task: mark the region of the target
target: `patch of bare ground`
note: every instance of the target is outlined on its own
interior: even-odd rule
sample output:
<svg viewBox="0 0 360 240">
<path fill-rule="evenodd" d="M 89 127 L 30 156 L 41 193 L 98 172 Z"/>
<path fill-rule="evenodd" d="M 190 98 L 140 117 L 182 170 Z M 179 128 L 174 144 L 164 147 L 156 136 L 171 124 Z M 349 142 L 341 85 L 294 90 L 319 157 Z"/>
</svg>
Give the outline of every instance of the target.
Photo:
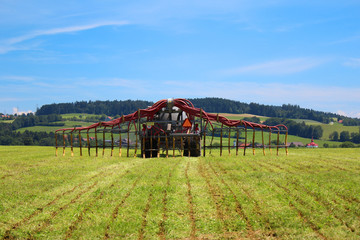
<svg viewBox="0 0 360 240">
<path fill-rule="evenodd" d="M 1 180 L 2 178 L 2 180 L 8 177 L 10 177 L 14 175 L 12 174 L 6 174 L 4 175 L 0 178 Z"/>
<path fill-rule="evenodd" d="M 281 163 L 289 166 L 302 172 L 313 174 L 315 174 L 319 172 L 320 171 L 311 167 L 313 166 L 309 165 L 301 164 L 296 164 L 288 162 L 283 162 Z M 315 161 L 318 163 L 321 163 L 316 166 L 320 168 L 325 172 L 329 172 L 335 170 L 335 169 L 338 170 L 352 172 L 345 169 L 334 165 L 330 165 L 329 163 L 320 161 Z M 323 163 L 325 164 L 320 164 Z"/>
<path fill-rule="evenodd" d="M 163 206 L 162 213 L 162 218 L 159 223 L 159 233 L 158 235 L 160 239 L 165 240 L 166 238 L 166 234 L 165 223 L 168 217 L 167 214 L 168 211 L 167 206 L 167 192 L 166 188 L 170 186 L 170 182 L 172 175 L 172 173 L 176 167 L 180 162 L 180 159 L 176 164 L 170 171 L 168 175 L 166 183 L 166 187 L 163 191 L 163 195 L 162 202 Z"/>
<path fill-rule="evenodd" d="M 21 226 L 26 223 L 34 217 L 36 216 L 42 212 L 44 208 L 48 207 L 56 203 L 62 197 L 71 193 L 75 191 L 75 190 L 83 185 L 83 183 L 78 184 L 80 185 L 75 186 L 71 189 L 62 193 L 57 195 L 53 200 L 49 202 L 45 205 L 41 207 L 38 207 L 33 213 L 28 216 L 27 216 L 18 222 L 14 224 L 9 228 L 11 229 L 6 230 L 4 237 L 4 239 L 8 239 L 9 236 L 11 231 L 15 230 Z"/>
<path fill-rule="evenodd" d="M 220 162 L 216 162 L 216 166 L 218 167 L 221 172 L 222 173 L 217 172 L 215 168 L 213 167 L 211 163 L 209 163 L 209 165 L 212 170 L 217 177 L 220 178 L 221 182 L 226 186 L 233 196 L 236 202 L 236 203 L 240 205 L 240 209 L 242 209 L 241 205 L 236 195 L 229 185 L 223 178 L 221 175 L 222 174 L 230 176 L 232 180 L 236 182 L 238 187 L 240 187 L 243 192 L 249 200 L 253 203 L 255 208 L 254 207 L 255 212 L 260 218 L 264 220 L 265 224 L 266 232 L 259 231 L 255 231 L 250 223 L 250 221 L 248 217 L 242 212 L 244 211 L 239 212 L 239 215 L 243 217 L 242 218 L 246 220 L 246 224 L 248 231 L 250 231 L 251 236 L 248 237 L 252 237 L 257 238 L 260 236 L 260 238 L 276 238 L 280 239 L 280 238 L 274 230 L 272 230 L 271 225 L 268 218 L 267 217 L 263 215 L 260 205 L 264 205 L 265 204 L 261 203 L 252 196 L 251 191 L 243 186 L 236 178 L 233 174 L 229 174 L 219 163 Z"/>
<path fill-rule="evenodd" d="M 299 217 L 301 218 L 303 222 L 309 226 L 318 236 L 320 238 L 324 240 L 329 239 L 329 238 L 324 235 L 320 232 L 320 227 L 319 227 L 313 222 L 309 220 L 301 210 L 296 207 L 290 199 L 289 200 L 289 206 L 297 212 Z M 289 189 L 284 186 L 281 185 L 275 181 L 272 182 L 277 186 L 277 187 L 282 189 L 282 190 L 288 194 L 288 196 L 293 196 L 293 195 Z M 296 201 L 302 205 L 306 205 L 306 203 L 301 199 L 297 198 Z"/>
<path fill-rule="evenodd" d="M 313 170 L 309 168 L 311 167 L 307 166 L 302 166 L 295 164 L 293 164 L 289 162 L 286 162 L 282 164 L 285 164 L 289 166 L 294 169 L 300 170 L 302 172 L 310 173 L 312 174 L 317 173 Z"/>
<path fill-rule="evenodd" d="M 343 219 L 343 217 L 334 212 L 334 206 L 331 205 L 328 201 L 324 199 L 318 194 L 311 191 L 305 187 L 299 184 L 295 181 L 293 179 L 287 178 L 289 183 L 291 183 L 297 191 L 298 190 L 299 190 L 306 193 L 308 195 L 312 197 L 317 203 L 325 208 L 326 208 L 327 211 L 329 215 L 333 216 L 335 218 L 345 226 L 348 230 L 352 232 L 356 232 L 355 228 L 353 227 L 347 222 Z M 358 231 L 356 234 L 359 235 Z"/>
<path fill-rule="evenodd" d="M 298 214 L 298 215 L 302 220 L 305 224 L 306 224 L 315 232 L 318 237 L 324 240 L 330 239 L 320 232 L 320 227 L 319 227 L 313 222 L 308 219 L 303 212 L 294 205 L 292 200 L 289 199 L 289 205 L 291 209 L 295 210 Z M 277 182 L 276 181 L 272 181 L 277 187 L 281 189 L 289 196 L 293 196 L 293 195 L 289 189 L 287 187 L 283 186 Z M 266 166 L 263 164 L 258 163 L 259 166 L 266 169 L 270 172 L 274 172 L 274 170 L 268 166 Z M 305 205 L 306 206 L 307 205 L 303 200 L 299 198 L 294 198 L 296 199 L 295 201 L 304 206 Z M 278 192 L 278 189 L 274 188 L 274 190 Z"/>
<path fill-rule="evenodd" d="M 211 179 L 210 178 L 205 172 L 203 163 L 199 163 L 198 166 L 198 170 L 199 174 L 203 177 L 205 181 L 210 195 L 213 201 L 216 208 L 217 218 L 223 222 L 223 227 L 224 233 L 227 232 L 227 228 L 224 217 L 224 214 L 220 206 L 221 206 L 221 202 L 219 198 L 223 198 L 222 194 L 220 192 L 216 191 L 214 187 L 210 182 Z"/>
<path fill-rule="evenodd" d="M 292 178 L 288 176 L 286 177 L 289 181 L 289 182 L 293 184 L 297 189 L 300 188 L 310 196 L 314 197 L 316 201 L 320 202 L 330 210 L 332 209 L 332 206 L 328 205 L 330 204 L 328 200 L 323 199 L 320 195 L 316 193 L 311 191 L 304 186 L 299 184 L 293 176 Z M 339 203 L 334 199 L 330 200 L 337 206 L 338 206 L 342 205 L 346 211 L 350 211 L 350 209 L 348 207 L 341 204 Z M 285 171 L 289 173 L 295 173 L 293 172 L 283 168 L 279 165 L 271 163 L 266 163 L 268 164 L 276 167 Z M 342 199 L 350 203 L 354 203 L 353 199 L 351 200 L 343 198 Z M 347 227 L 353 231 L 354 228 L 349 226 Z M 360 220 L 360 216 L 355 212 L 354 212 L 357 216 Z M 355 198 L 355 202 L 360 203 L 360 201 L 356 201 L 357 199 Z M 342 219 L 338 219 L 342 222 L 343 221 Z M 335 219 L 336 218 L 338 217 L 334 215 Z M 319 185 L 318 183 L 315 184 Z M 339 196 L 340 198 L 342 197 L 340 196 Z M 336 192 L 335 195 L 337 194 Z"/>
<path fill-rule="evenodd" d="M 360 200 L 355 197 L 351 196 L 347 196 L 337 192 L 333 192 L 335 195 L 339 197 L 345 201 L 350 203 L 351 204 L 356 203 L 360 204 Z M 300 167 L 297 167 L 297 169 L 310 173 L 315 173 L 306 168 L 304 169 Z M 280 169 L 285 169 L 278 165 L 272 163 L 268 163 L 268 164 L 276 167 Z M 287 171 L 289 173 L 295 173 L 287 169 L 284 170 Z M 318 186 L 319 186 L 319 183 L 315 182 Z M 259 164 L 259 165 L 264 166 L 263 164 Z M 293 165 L 288 165 L 291 166 Z M 269 171 L 271 171 L 270 169 Z"/>
<path fill-rule="evenodd" d="M 19 171 L 11 171 L 11 173 L 6 174 L 1 177 L 0 179 L 5 179 L 9 177 L 18 176 L 20 176 L 27 172 L 28 172 L 33 169 L 38 167 L 42 165 L 39 163 L 42 163 L 46 161 L 44 160 L 41 161 L 37 161 L 39 162 L 36 164 L 28 165 L 27 168 L 18 170 Z"/>
<path fill-rule="evenodd" d="M 285 168 L 282 166 L 273 162 L 266 162 L 265 164 L 276 167 L 277 168 L 285 172 L 293 174 L 297 172 L 295 172 L 290 170 L 291 169 Z"/>
<path fill-rule="evenodd" d="M 189 209 L 189 217 L 191 224 L 190 240 L 191 239 L 196 239 L 196 221 L 194 209 L 193 199 L 191 191 L 192 191 L 190 182 L 188 174 L 189 166 L 190 168 L 190 162 L 188 162 L 185 171 L 185 175 L 187 187 L 187 198 Z"/>
<path fill-rule="evenodd" d="M 75 231 L 77 227 L 78 224 L 82 221 L 84 216 L 88 210 L 92 208 L 99 199 L 102 199 L 104 192 L 103 190 L 97 197 L 93 198 L 92 199 L 89 203 L 81 212 L 76 220 L 72 222 L 68 229 L 68 230 L 66 233 L 65 239 L 69 239 L 72 235 L 73 231 Z M 131 172 L 127 170 L 119 177 L 121 178 Z M 109 188 L 113 188 L 115 185 L 116 184 L 112 183 Z"/>
<path fill-rule="evenodd" d="M 125 195 L 119 204 L 116 205 L 113 211 L 111 219 L 105 230 L 104 237 L 104 239 L 111 239 L 109 232 L 110 227 L 113 222 L 114 222 L 118 215 L 119 209 L 123 206 L 127 199 L 131 194 L 134 189 L 142 177 L 144 175 L 141 173 L 134 182 L 132 186 L 129 190 Z M 143 218 L 142 224 L 139 231 L 139 239 L 143 239 L 145 231 L 144 230 L 147 224 L 147 219 L 146 221 L 147 214 L 150 208 L 150 203 L 152 199 L 152 193 L 150 193 L 142 216 Z M 155 179 L 151 185 L 153 186 L 157 181 L 159 179 L 162 168 L 158 171 L 158 172 Z"/>
<path fill-rule="evenodd" d="M 147 216 L 148 212 L 150 209 L 150 207 L 151 201 L 153 197 L 152 193 L 150 193 L 144 210 L 142 216 L 142 223 L 140 228 L 139 233 L 138 239 L 140 240 L 144 239 L 145 228 L 147 224 Z"/>
<path fill-rule="evenodd" d="M 110 222 L 107 226 L 105 230 L 104 237 L 104 239 L 109 239 L 110 237 L 109 232 L 108 234 L 111 225 L 114 221 L 117 218 L 119 209 L 123 206 L 127 199 L 131 194 L 134 189 L 138 183 L 142 176 L 143 175 L 139 175 L 132 185 L 130 189 L 128 191 L 124 196 L 120 202 L 115 207 L 111 216 L 111 218 Z"/>
<path fill-rule="evenodd" d="M 278 237 L 276 233 L 272 230 L 271 229 L 270 223 L 268 218 L 264 216 L 262 212 L 258 201 L 254 198 L 250 192 L 250 190 L 246 189 L 242 184 L 237 181 L 235 177 L 231 174 L 228 174 L 226 170 L 217 162 L 216 161 L 216 166 L 218 167 L 221 172 L 221 173 L 217 172 L 215 168 L 213 167 L 211 163 L 209 163 L 210 168 L 211 168 L 214 173 L 221 181 L 226 187 L 232 195 L 235 200 L 236 204 L 237 205 L 236 210 L 240 216 L 244 219 L 245 219 L 247 227 L 248 235 L 249 238 L 257 238 L 261 233 L 261 237 L 267 238 L 270 237 Z M 227 175 L 231 177 L 232 179 L 238 183 L 238 185 L 245 194 L 248 199 L 252 202 L 254 203 L 254 207 L 255 213 L 265 221 L 265 227 L 267 230 L 266 232 L 256 231 L 254 231 L 249 219 L 242 209 L 243 209 L 236 195 L 229 185 L 223 178 L 221 174 Z"/>
<path fill-rule="evenodd" d="M 355 203 L 355 202 L 359 204 L 360 204 L 360 200 L 355 197 L 351 196 L 347 196 L 337 192 L 335 192 L 335 194 L 344 200 L 350 203 Z"/>
<path fill-rule="evenodd" d="M 151 206 L 151 202 L 153 198 L 153 195 L 150 191 L 147 202 L 142 215 L 142 222 L 141 226 L 139 230 L 138 238 L 139 240 L 143 240 L 144 239 L 145 229 L 147 225 L 147 216 Z M 159 179 L 159 178 L 161 175 L 161 169 L 156 176 L 156 177 L 152 184 L 150 185 L 153 187 Z"/>
<path fill-rule="evenodd" d="M 96 178 L 105 174 L 104 170 L 103 172 L 98 173 L 86 180 L 79 184 L 75 186 L 71 189 L 61 193 L 57 195 L 56 196 L 53 200 L 42 206 L 37 207 L 37 208 L 33 213 L 28 216 L 25 217 L 19 221 L 13 224 L 12 224 L 10 228 L 6 230 L 3 238 L 5 239 L 9 236 L 11 231 L 15 230 L 21 226 L 26 223 L 34 217 L 43 212 L 44 208 L 46 208 L 54 204 L 63 197 L 72 193 L 78 188 L 82 187 L 83 186 L 85 182 L 90 181 Z M 23 205 L 24 203 L 20 204 Z"/>
<path fill-rule="evenodd" d="M 96 202 L 98 200 L 102 198 L 103 196 L 103 192 L 102 192 L 95 198 L 93 198 L 93 202 L 92 200 L 87 207 L 83 209 L 76 220 L 72 222 L 68 229 L 68 231 L 66 233 L 65 239 L 67 239 L 71 238 L 73 231 L 75 231 L 77 227 L 78 224 L 82 221 L 84 216 L 89 209 L 91 209 Z"/>
<path fill-rule="evenodd" d="M 272 170 L 274 169 L 270 167 L 263 164 L 264 163 L 256 162 L 257 165 L 264 169 L 265 169 L 270 172 L 273 173 L 276 171 Z"/>
<path fill-rule="evenodd" d="M 162 215 L 162 219 L 160 220 L 159 227 L 159 238 L 163 240 L 167 238 L 166 237 L 165 223 L 168 217 L 167 216 L 167 192 L 165 188 L 163 192 L 163 196 L 162 201 L 163 207 L 162 211 L 163 211 Z M 171 185 L 169 180 L 171 176 L 171 172 L 170 172 L 168 177 L 167 186 Z"/>
<path fill-rule="evenodd" d="M 342 167 L 338 166 L 338 159 L 334 159 L 326 157 L 328 158 L 325 159 L 321 158 L 313 159 L 313 161 L 318 161 L 316 162 L 324 163 L 323 165 L 331 168 L 328 169 L 337 169 L 343 171 L 354 173 L 358 173 L 357 172 L 360 168 L 356 167 L 354 167 L 346 166 L 346 164 L 341 166 Z"/>
<path fill-rule="evenodd" d="M 59 208 L 58 210 L 51 212 L 50 217 L 50 218 L 44 221 L 43 224 L 39 225 L 35 232 L 40 232 L 44 229 L 49 225 L 50 225 L 52 219 L 54 219 L 59 213 L 78 201 L 81 197 L 83 195 L 89 192 L 93 188 L 97 185 L 97 181 L 96 180 L 93 184 L 88 187 L 77 194 L 71 201 L 64 205 Z M 74 191 L 76 187 L 80 187 L 85 183 L 83 182 L 78 185 L 71 190 L 73 191 L 67 191 L 66 194 L 61 194 L 59 198 L 55 198 L 52 202 L 49 203 L 45 206 L 49 206 L 52 205 L 62 197 Z M 108 172 L 102 171 L 89 178 L 90 181 L 96 178 L 101 176 L 102 177 L 109 176 L 113 174 L 113 172 Z"/>
<path fill-rule="evenodd" d="M 198 165 L 198 171 L 205 181 L 210 195 L 213 201 L 216 208 L 216 213 L 217 217 L 222 223 L 223 229 L 223 233 L 222 237 L 226 237 L 225 236 L 230 234 L 235 235 L 238 237 L 239 232 L 230 232 L 229 229 L 228 222 L 226 221 L 227 215 L 228 217 L 231 210 L 221 204 L 225 201 L 225 197 L 222 192 L 220 188 L 215 184 L 208 171 L 202 161 L 200 161 Z M 239 202 L 237 201 L 235 209 L 236 213 L 240 215 L 246 222 L 246 217 Z M 249 235 L 246 237 L 253 239 L 253 233 L 250 229 L 247 233 Z"/>
<path fill-rule="evenodd" d="M 77 202 L 81 197 L 83 195 L 86 193 L 87 193 L 97 185 L 97 181 L 94 182 L 94 183 L 79 193 L 69 202 L 60 207 L 58 210 L 51 212 L 50 217 L 43 222 L 43 224 L 39 225 L 35 232 L 40 232 L 44 229 L 49 225 L 50 225 L 52 219 L 54 219 L 59 213 L 63 211 L 71 205 Z"/>
</svg>

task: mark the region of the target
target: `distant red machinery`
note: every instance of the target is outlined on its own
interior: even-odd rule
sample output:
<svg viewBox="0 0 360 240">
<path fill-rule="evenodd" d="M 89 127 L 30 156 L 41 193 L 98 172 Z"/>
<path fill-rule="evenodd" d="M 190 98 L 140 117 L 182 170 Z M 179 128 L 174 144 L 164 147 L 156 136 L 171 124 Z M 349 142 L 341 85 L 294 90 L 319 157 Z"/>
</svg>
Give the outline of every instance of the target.
<svg viewBox="0 0 360 240">
<path fill-rule="evenodd" d="M 157 102 L 152 106 L 107 122 L 99 122 L 86 127 L 78 127 L 61 129 L 55 130 L 56 154 L 58 156 L 58 148 L 63 147 L 63 156 L 65 152 L 66 143 L 70 144 L 72 156 L 74 145 L 79 146 L 81 156 L 83 147 L 87 147 L 90 156 L 90 149 L 95 148 L 97 157 L 99 148 L 103 149 L 102 153 L 104 156 L 105 148 L 111 148 L 111 156 L 113 156 L 115 145 L 119 147 L 119 156 L 122 156 L 122 148 L 126 147 L 128 158 L 130 149 L 134 149 L 134 154 L 136 157 L 139 146 L 141 150 L 141 156 L 146 157 L 159 157 L 161 150 L 167 158 L 170 150 L 175 157 L 177 149 L 182 156 L 197 156 L 206 155 L 206 149 L 210 149 L 210 155 L 213 148 L 219 148 L 221 156 L 223 153 L 223 148 L 228 149 L 229 154 L 234 150 L 238 156 L 239 148 L 243 150 L 244 156 L 247 148 L 252 148 L 255 155 L 255 148 L 262 148 L 264 156 L 265 154 L 265 149 L 269 148 L 270 154 L 272 148 L 276 148 L 278 155 L 280 147 L 284 147 L 288 155 L 287 142 L 288 128 L 283 125 L 269 126 L 242 120 L 231 120 L 218 114 L 208 113 L 201 109 L 194 107 L 192 103 L 186 99 L 165 99 Z M 248 130 L 253 130 L 252 138 L 249 142 Z M 57 144 L 59 135 L 62 136 L 62 145 Z M 269 134 L 265 144 L 264 132 Z M 81 133 L 86 133 L 86 138 L 81 137 Z M 102 139 L 97 138 L 99 133 L 102 133 Z M 280 141 L 280 135 L 284 136 L 284 141 Z M 255 139 L 261 139 L 261 143 L 256 143 Z M 109 139 L 105 139 L 108 134 L 112 135 Z M 115 141 L 114 134 L 119 134 Z M 78 134 L 77 138 L 74 138 L 73 134 Z M 276 134 L 274 139 L 273 133 Z M 126 135 L 125 139 L 122 135 Z"/>
</svg>

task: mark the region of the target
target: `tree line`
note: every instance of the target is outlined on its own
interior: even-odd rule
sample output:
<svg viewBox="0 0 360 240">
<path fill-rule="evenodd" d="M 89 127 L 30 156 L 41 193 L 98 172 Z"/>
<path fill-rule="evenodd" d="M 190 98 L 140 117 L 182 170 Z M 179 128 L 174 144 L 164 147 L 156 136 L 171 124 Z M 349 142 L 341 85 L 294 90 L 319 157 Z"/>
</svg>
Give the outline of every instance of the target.
<svg viewBox="0 0 360 240">
<path fill-rule="evenodd" d="M 323 130 L 321 126 L 319 125 L 313 126 L 315 125 L 306 125 L 304 121 L 300 123 L 298 123 L 293 120 L 282 118 L 269 118 L 263 123 L 267 125 L 274 126 L 280 124 L 284 124 L 288 129 L 288 134 L 306 138 L 311 138 L 320 139 L 323 135 Z"/>
<path fill-rule="evenodd" d="M 14 130 L 25 127 L 38 126 L 64 126 L 65 123 L 61 123 L 57 122 L 63 120 L 61 115 L 56 114 L 44 115 L 35 115 L 31 113 L 30 113 L 26 115 L 24 114 L 19 116 L 15 118 L 11 125 L 12 129 Z"/>
<path fill-rule="evenodd" d="M 79 119 L 75 116 L 73 120 L 83 120 L 96 121 L 103 120 L 104 115 L 119 117 L 153 105 L 153 102 L 136 100 L 137 101 L 127 100 L 125 101 L 96 101 L 53 104 L 45 105 L 38 109 L 35 115 L 31 113 L 26 115 L 17 116 L 11 124 L 7 123 L 1 123 L 0 130 L 0 145 L 54 145 L 54 137 L 53 133 L 24 131 L 24 133 L 16 132 L 19 128 L 35 126 L 62 126 L 66 123 L 60 121 L 64 120 L 60 114 L 76 113 L 102 114 L 101 118 L 90 116 Z M 189 99 L 194 105 L 208 112 L 229 113 L 248 113 L 257 115 L 270 116 L 271 118 L 267 119 L 263 124 L 272 125 L 283 124 L 287 126 L 289 130 L 289 134 L 307 138 L 321 139 L 324 130 L 320 126 L 306 125 L 305 122 L 299 123 L 286 118 L 291 118 L 310 119 L 322 122 L 327 122 L 335 118 L 343 120 L 343 125 L 360 125 L 360 119 L 345 118 L 336 114 L 319 112 L 314 110 L 304 109 L 296 105 L 292 105 L 272 106 L 253 103 L 247 104 L 236 101 L 219 98 L 198 98 L 194 99 Z M 360 143 L 360 133 L 351 133 L 346 131 L 339 133 L 334 131 L 330 136 L 331 140 L 336 141 Z M 260 118 L 255 117 L 244 119 L 253 122 L 260 122 Z"/>
<path fill-rule="evenodd" d="M 5 123 L 0 123 L 0 145 L 28 145 L 49 146 L 53 146 L 55 145 L 54 134 L 53 132 L 49 133 L 45 132 L 35 132 L 29 131 L 27 130 L 22 133 L 18 131 L 14 131 L 11 124 Z"/>
<path fill-rule="evenodd" d="M 35 126 L 64 126 L 65 123 L 57 122 L 63 120 L 61 115 L 54 114 L 39 116 L 30 113 L 28 114 L 23 114 L 16 117 L 12 123 L 0 123 L 0 145 L 29 145 L 50 146 L 54 146 L 55 143 L 54 138 L 54 133 L 40 132 L 35 132 L 26 130 L 22 133 L 16 130 L 21 128 Z"/>
<path fill-rule="evenodd" d="M 72 113 L 84 113 L 100 115 L 104 114 L 108 116 L 124 115 L 132 113 L 140 109 L 144 109 L 149 106 L 153 105 L 153 102 L 138 100 L 129 100 L 121 101 L 115 100 L 113 101 L 79 101 L 71 103 L 56 103 L 44 105 L 36 110 L 36 115 L 63 114 Z"/>
<path fill-rule="evenodd" d="M 350 135 L 349 131 L 344 131 L 340 132 L 340 133 L 336 131 L 333 132 L 329 135 L 329 139 L 333 141 L 348 142 L 352 142 L 358 144 L 360 143 L 360 127 L 359 129 L 359 133 L 351 133 Z"/>
<path fill-rule="evenodd" d="M 245 103 L 237 101 L 220 98 L 195 98 L 193 99 L 189 99 L 195 106 L 203 109 L 208 112 L 218 112 L 240 114 L 245 113 L 264 116 L 271 117 L 281 118 L 302 119 L 307 119 L 316 121 L 327 124 L 333 121 L 337 121 L 342 120 L 345 126 L 360 126 L 360 119 L 356 118 L 351 118 L 332 113 L 317 111 L 310 109 L 302 108 L 298 105 L 286 104 L 279 106 L 267 105 L 255 103 Z"/>
<path fill-rule="evenodd" d="M 322 123 L 329 123 L 333 121 L 337 121 L 342 120 L 345 126 L 360 126 L 360 119 L 345 117 L 337 114 L 318 111 L 310 109 L 302 108 L 298 105 L 284 104 L 280 106 L 267 105 L 255 103 L 248 103 L 220 98 L 194 98 L 189 100 L 193 103 L 195 107 L 201 108 L 207 112 L 220 113 L 231 113 L 238 114 L 247 113 L 257 115 L 280 118 L 303 119 L 307 119 L 321 122 Z M 120 101 L 116 100 L 114 101 L 82 101 L 71 103 L 63 103 L 43 105 L 42 107 L 37 110 L 36 115 L 62 114 L 71 113 L 105 114 L 109 116 L 124 115 L 135 112 L 139 109 L 144 109 L 153 104 L 154 102 L 138 100 L 130 100 Z"/>
</svg>

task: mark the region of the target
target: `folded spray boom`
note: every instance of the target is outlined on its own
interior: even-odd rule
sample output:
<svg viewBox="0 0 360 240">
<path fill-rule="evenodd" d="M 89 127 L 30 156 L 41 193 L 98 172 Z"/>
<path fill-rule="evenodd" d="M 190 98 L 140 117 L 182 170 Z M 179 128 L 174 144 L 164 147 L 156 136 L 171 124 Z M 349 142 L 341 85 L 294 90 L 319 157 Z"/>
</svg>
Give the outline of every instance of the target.
<svg viewBox="0 0 360 240">
<path fill-rule="evenodd" d="M 270 126 L 243 120 L 232 120 L 218 114 L 208 113 L 201 109 L 194 107 L 192 103 L 186 99 L 165 99 L 157 102 L 152 106 L 107 122 L 99 122 L 86 127 L 79 127 L 59 129 L 55 131 L 56 153 L 56 157 L 58 154 L 58 148 L 63 148 L 63 155 L 65 155 L 65 146 L 70 144 L 72 156 L 74 145 L 79 146 L 81 157 L 83 148 L 87 148 L 90 156 L 90 149 L 95 148 L 97 157 L 99 153 L 99 149 L 102 149 L 102 156 L 105 152 L 105 148 L 111 148 L 111 156 L 113 156 L 115 145 L 119 147 L 119 156 L 122 156 L 122 148 L 126 147 L 126 156 L 130 157 L 130 149 L 134 149 L 134 155 L 137 156 L 138 148 L 140 146 L 142 157 L 159 157 L 162 149 L 167 158 L 171 150 L 174 157 L 177 149 L 182 156 L 206 156 L 206 149 L 209 149 L 210 155 L 213 148 L 219 148 L 222 156 L 224 148 L 231 155 L 231 149 L 235 149 L 236 155 L 239 155 L 239 150 L 243 150 L 244 156 L 247 148 L 251 148 L 254 155 L 256 147 L 261 148 L 264 155 L 266 154 L 265 149 L 269 149 L 270 154 L 273 148 L 276 148 L 276 153 L 279 154 L 279 148 L 284 147 L 288 155 L 287 140 L 288 130 L 285 125 Z M 257 139 L 261 138 L 261 144 L 255 141 L 257 134 Z M 252 140 L 248 140 L 250 132 L 252 132 Z M 284 140 L 280 142 L 280 136 L 284 136 Z M 86 138 L 82 138 L 81 134 L 86 134 Z M 228 139 L 224 146 L 224 139 Z M 99 139 L 99 133 L 103 137 Z M 111 137 L 106 139 L 109 133 Z M 79 136 L 74 138 L 74 134 Z M 119 135 L 115 139 L 114 135 Z"/>
</svg>

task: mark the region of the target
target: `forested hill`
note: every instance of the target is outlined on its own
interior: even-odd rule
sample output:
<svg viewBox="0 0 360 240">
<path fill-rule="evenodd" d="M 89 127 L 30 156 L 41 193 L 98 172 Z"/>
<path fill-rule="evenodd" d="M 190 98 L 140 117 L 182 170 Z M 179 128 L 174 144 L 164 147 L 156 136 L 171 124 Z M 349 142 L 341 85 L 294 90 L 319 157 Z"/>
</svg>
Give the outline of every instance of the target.
<svg viewBox="0 0 360 240">
<path fill-rule="evenodd" d="M 329 123 L 334 118 L 343 120 L 343 124 L 349 126 L 360 125 L 360 119 L 357 119 L 345 117 L 332 113 L 327 113 L 299 107 L 301 106 L 286 104 L 279 106 L 266 105 L 255 103 L 245 103 L 237 101 L 219 98 L 193 98 L 195 99 L 188 99 L 193 103 L 195 107 L 201 108 L 207 112 L 222 113 L 233 113 L 237 114 L 246 113 L 270 117 L 300 119 L 309 119 L 325 123 Z M 38 115 L 77 113 L 104 114 L 114 116 L 119 116 L 135 112 L 139 109 L 144 109 L 153 104 L 153 102 L 137 100 L 116 101 L 83 101 L 72 103 L 63 103 L 44 105 L 35 113 Z"/>
<path fill-rule="evenodd" d="M 41 108 L 36 111 L 36 115 L 62 114 L 73 113 L 80 113 L 97 114 L 99 115 L 104 114 L 110 116 L 124 115 L 135 112 L 139 109 L 144 109 L 149 106 L 153 105 L 153 102 L 138 100 L 131 100 L 119 101 L 115 100 L 113 101 L 81 101 L 73 103 L 63 103 L 43 105 Z"/>
<path fill-rule="evenodd" d="M 309 109 L 301 108 L 297 105 L 292 105 L 288 104 L 280 106 L 265 105 L 256 103 L 249 103 L 251 104 L 226 99 L 216 98 L 197 98 L 193 99 L 189 99 L 195 106 L 203 109 L 208 112 L 234 113 L 238 114 L 245 113 L 264 116 L 271 117 L 285 118 L 300 119 L 308 119 L 317 121 L 325 123 L 329 123 L 334 118 L 344 118 L 341 116 L 336 114 L 330 113 L 325 113 L 320 111 L 316 111 Z"/>
</svg>

